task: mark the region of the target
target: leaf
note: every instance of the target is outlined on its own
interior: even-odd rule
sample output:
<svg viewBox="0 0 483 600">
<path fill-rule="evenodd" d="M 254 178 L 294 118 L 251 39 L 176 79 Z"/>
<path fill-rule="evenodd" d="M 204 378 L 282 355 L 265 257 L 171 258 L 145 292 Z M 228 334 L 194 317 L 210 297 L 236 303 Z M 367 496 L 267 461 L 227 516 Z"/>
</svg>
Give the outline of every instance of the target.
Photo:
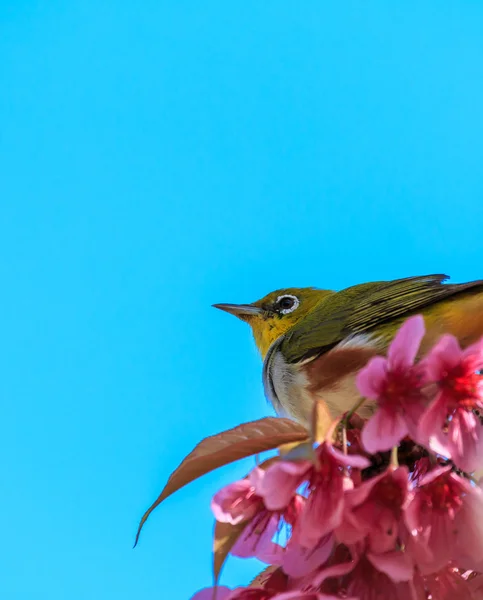
<svg viewBox="0 0 483 600">
<path fill-rule="evenodd" d="M 275 565 L 270 565 L 258 574 L 251 582 L 248 587 L 261 587 L 268 590 L 278 592 L 282 592 L 286 590 L 287 582 L 287 576 L 279 566 Z"/>
<path fill-rule="evenodd" d="M 314 456 L 314 452 L 313 445 L 311 439 L 306 441 L 288 444 L 285 444 L 279 447 L 279 455 L 283 460 L 290 461 L 313 460 Z"/>
<path fill-rule="evenodd" d="M 150 514 L 162 501 L 187 484 L 205 474 L 237 460 L 275 448 L 282 444 L 303 440 L 308 437 L 308 432 L 303 426 L 289 419 L 276 417 L 267 417 L 258 420 L 243 424 L 221 433 L 203 439 L 183 461 L 171 475 L 166 485 L 160 495 L 144 514 L 140 522 L 136 536 L 134 547 L 136 546 L 143 526 Z"/>
<path fill-rule="evenodd" d="M 216 521 L 214 530 L 213 551 L 213 566 L 214 584 L 217 585 L 220 573 L 224 563 L 229 553 L 247 525 L 249 524 L 249 520 L 235 525 Z"/>
<path fill-rule="evenodd" d="M 312 435 L 313 441 L 320 444 L 325 440 L 328 432 L 333 423 L 333 420 L 327 405 L 323 400 L 319 400 L 314 403 L 312 415 Z"/>
</svg>

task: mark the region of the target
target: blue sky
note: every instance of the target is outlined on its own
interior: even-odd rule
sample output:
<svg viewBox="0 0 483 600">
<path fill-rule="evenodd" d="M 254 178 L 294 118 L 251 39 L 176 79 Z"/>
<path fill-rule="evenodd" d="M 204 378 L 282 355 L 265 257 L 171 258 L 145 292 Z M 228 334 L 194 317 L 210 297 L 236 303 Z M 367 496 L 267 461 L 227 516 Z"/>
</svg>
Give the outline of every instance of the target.
<svg viewBox="0 0 483 600">
<path fill-rule="evenodd" d="M 104 0 L 37 1 L 3 0 L 0 4 L 0 155 L 1 398 L 0 597 L 10 600 L 184 599 L 210 581 L 211 518 L 208 501 L 219 486 L 245 474 L 248 464 L 234 465 L 200 480 L 168 500 L 150 517 L 137 548 L 131 549 L 139 518 L 161 489 L 170 472 L 202 437 L 268 413 L 261 385 L 261 363 L 245 325 L 209 306 L 214 302 L 249 302 L 278 287 L 311 285 L 336 289 L 363 281 L 445 271 L 458 281 L 482 277 L 483 155 L 483 6 L 482 2 L 304 1 L 185 2 Z M 246 582 L 258 565 L 232 559 L 221 580 L 230 586 Z"/>
</svg>

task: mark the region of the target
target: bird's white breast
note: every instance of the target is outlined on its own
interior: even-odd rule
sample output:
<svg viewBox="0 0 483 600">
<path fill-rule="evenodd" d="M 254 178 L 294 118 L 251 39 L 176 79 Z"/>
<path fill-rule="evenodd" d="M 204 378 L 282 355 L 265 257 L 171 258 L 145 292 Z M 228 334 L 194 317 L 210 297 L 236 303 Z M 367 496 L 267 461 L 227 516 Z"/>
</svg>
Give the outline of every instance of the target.
<svg viewBox="0 0 483 600">
<path fill-rule="evenodd" d="M 283 338 L 279 338 L 271 346 L 264 361 L 263 378 L 266 396 L 278 414 L 290 417 L 308 426 L 310 421 L 314 400 L 323 400 L 328 406 L 333 416 L 336 417 L 353 408 L 360 398 L 355 382 L 356 372 L 350 373 L 338 379 L 336 383 L 315 393 L 308 390 L 309 382 L 303 366 L 310 363 L 313 359 L 294 364 L 287 363 L 279 349 L 280 344 Z M 377 347 L 377 340 L 367 335 L 358 335 L 346 338 L 329 352 L 334 352 L 350 347 Z M 372 411 L 372 407 L 368 404 L 364 409 L 357 412 L 362 416 L 368 416 Z"/>
</svg>

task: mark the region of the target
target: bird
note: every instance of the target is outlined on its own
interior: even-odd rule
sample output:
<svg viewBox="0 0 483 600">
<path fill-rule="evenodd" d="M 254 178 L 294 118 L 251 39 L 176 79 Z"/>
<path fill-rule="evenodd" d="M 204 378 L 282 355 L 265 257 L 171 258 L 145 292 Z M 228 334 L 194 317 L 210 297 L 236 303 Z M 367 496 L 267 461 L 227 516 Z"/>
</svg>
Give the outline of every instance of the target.
<svg viewBox="0 0 483 600">
<path fill-rule="evenodd" d="M 273 291 L 256 302 L 245 304 L 213 304 L 214 307 L 237 317 L 251 326 L 254 339 L 263 359 L 263 383 L 265 394 L 277 414 L 289 417 L 309 427 L 315 401 L 323 400 L 334 419 L 352 410 L 360 399 L 355 380 L 358 372 L 376 355 L 384 355 L 402 323 L 410 316 L 420 313 L 424 318 L 426 331 L 417 357 L 423 356 L 443 334 L 453 334 L 463 349 L 483 337 L 483 280 L 455 284 L 445 283 L 450 277 L 441 273 L 399 279 L 358 284 L 338 291 L 314 288 L 290 288 Z M 365 419 L 372 415 L 377 405 L 366 401 L 356 412 Z"/>
</svg>

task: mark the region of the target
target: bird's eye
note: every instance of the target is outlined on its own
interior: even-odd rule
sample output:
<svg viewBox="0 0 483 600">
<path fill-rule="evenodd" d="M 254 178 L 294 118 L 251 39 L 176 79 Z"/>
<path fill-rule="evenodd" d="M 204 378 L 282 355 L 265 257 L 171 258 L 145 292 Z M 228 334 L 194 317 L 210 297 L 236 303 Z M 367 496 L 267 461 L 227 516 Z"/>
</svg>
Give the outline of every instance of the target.
<svg viewBox="0 0 483 600">
<path fill-rule="evenodd" d="M 285 295 L 277 298 L 276 305 L 277 311 L 281 314 L 287 314 L 293 312 L 299 305 L 299 300 L 296 296 L 290 295 Z"/>
</svg>

